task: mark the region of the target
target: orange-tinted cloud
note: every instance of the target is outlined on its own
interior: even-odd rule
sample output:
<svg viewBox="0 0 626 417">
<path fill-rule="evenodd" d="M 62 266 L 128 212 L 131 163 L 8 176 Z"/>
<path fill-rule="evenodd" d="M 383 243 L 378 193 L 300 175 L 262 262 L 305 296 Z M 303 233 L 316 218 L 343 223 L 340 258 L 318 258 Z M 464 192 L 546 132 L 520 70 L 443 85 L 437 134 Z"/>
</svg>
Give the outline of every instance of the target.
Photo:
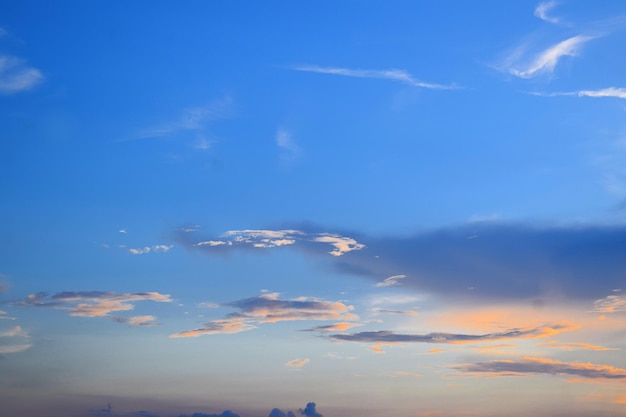
<svg viewBox="0 0 626 417">
<path fill-rule="evenodd" d="M 311 361 L 310 360 L 309 358 L 305 358 L 301 359 L 299 358 L 295 358 L 297 359 L 290 360 L 285 363 L 285 366 L 296 368 L 298 368 L 302 367 Z"/>
<path fill-rule="evenodd" d="M 305 329 L 301 331 L 314 331 L 323 332 L 340 331 L 344 331 L 348 329 L 360 325 L 356 323 L 344 322 L 338 322 L 340 323 L 329 324 L 331 325 L 317 326 L 309 329 Z"/>
<path fill-rule="evenodd" d="M 225 320 L 214 320 L 197 329 L 175 333 L 168 336 L 171 338 L 177 338 L 196 337 L 206 335 L 237 333 L 253 329 L 256 327 L 241 321 Z"/>
<path fill-rule="evenodd" d="M 583 343 L 564 343 L 558 344 L 554 341 L 550 341 L 542 345 L 543 346 L 556 349 L 569 350 L 569 351 L 578 349 L 585 350 L 603 351 L 620 350 L 619 348 L 610 348 L 591 344 Z"/>
</svg>

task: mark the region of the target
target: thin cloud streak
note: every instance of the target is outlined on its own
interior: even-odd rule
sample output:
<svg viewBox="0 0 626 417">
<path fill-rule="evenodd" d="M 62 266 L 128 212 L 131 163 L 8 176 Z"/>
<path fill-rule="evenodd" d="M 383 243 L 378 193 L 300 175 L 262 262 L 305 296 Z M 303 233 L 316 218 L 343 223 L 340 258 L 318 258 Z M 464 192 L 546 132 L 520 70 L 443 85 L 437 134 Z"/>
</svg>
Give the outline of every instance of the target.
<svg viewBox="0 0 626 417">
<path fill-rule="evenodd" d="M 547 97 L 572 96 L 584 97 L 603 98 L 613 98 L 626 99 L 626 88 L 609 87 L 604 89 L 594 90 L 584 90 L 569 92 L 530 92 L 531 96 L 532 95 Z"/>
<path fill-rule="evenodd" d="M 453 366 L 451 368 L 467 373 L 492 374 L 495 376 L 506 376 L 510 375 L 523 376 L 530 374 L 573 375 L 584 378 L 593 379 L 626 379 L 626 369 L 589 363 L 573 362 L 564 362 L 549 359 L 530 357 L 526 357 L 516 360 L 499 360 L 469 364 L 465 364 Z"/>
<path fill-rule="evenodd" d="M 512 329 L 502 332 L 498 332 L 479 335 L 458 334 L 441 332 L 424 334 L 402 334 L 391 331 L 379 331 L 363 332 L 352 334 L 338 334 L 329 336 L 330 339 L 337 340 L 380 344 L 393 343 L 419 343 L 442 344 L 461 344 L 490 342 L 502 340 L 525 339 L 543 338 L 559 333 L 576 329 L 576 327 L 570 324 L 553 324 L 532 328 Z"/>
<path fill-rule="evenodd" d="M 395 81 L 410 85 L 416 87 L 431 89 L 440 89 L 445 90 L 458 89 L 458 87 L 453 85 L 446 85 L 422 82 L 415 79 L 411 74 L 404 70 L 395 69 L 381 70 L 370 70 L 352 69 L 333 67 L 324 67 L 312 65 L 305 65 L 293 67 L 294 70 L 301 71 L 337 75 L 349 77 L 383 79 Z"/>
</svg>

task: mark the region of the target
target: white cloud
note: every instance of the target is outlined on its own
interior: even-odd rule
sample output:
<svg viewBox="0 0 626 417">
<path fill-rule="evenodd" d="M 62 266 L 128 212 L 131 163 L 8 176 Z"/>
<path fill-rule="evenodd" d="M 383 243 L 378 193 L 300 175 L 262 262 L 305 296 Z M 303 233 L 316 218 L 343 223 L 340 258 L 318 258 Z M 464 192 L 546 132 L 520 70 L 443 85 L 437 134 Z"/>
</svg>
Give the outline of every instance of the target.
<svg viewBox="0 0 626 417">
<path fill-rule="evenodd" d="M 23 344 L 3 345 L 0 345 L 0 354 L 4 354 L 17 353 L 24 351 L 32 347 L 32 344 L 28 343 Z"/>
<path fill-rule="evenodd" d="M 375 284 L 376 287 L 383 287 L 394 286 L 399 285 L 399 280 L 404 279 L 408 276 L 402 274 L 400 275 L 394 275 L 386 278 L 382 281 Z"/>
<path fill-rule="evenodd" d="M 607 313 L 626 312 L 626 298 L 621 297 L 616 295 L 610 295 L 602 299 L 596 300 L 593 304 L 593 310 L 590 312 L 602 313 L 606 314 Z"/>
<path fill-rule="evenodd" d="M 537 5 L 535 10 L 534 15 L 540 19 L 550 23 L 559 23 L 560 19 L 548 16 L 548 12 L 554 8 L 558 3 L 555 1 L 546 1 Z"/>
<path fill-rule="evenodd" d="M 173 247 L 173 245 L 155 245 L 151 247 L 147 246 L 143 248 L 131 248 L 130 247 L 129 252 L 134 255 L 138 255 L 150 253 L 151 251 L 158 252 L 169 252 Z"/>
<path fill-rule="evenodd" d="M 34 87 L 38 84 L 43 81 L 43 76 L 41 72 L 34 68 L 27 66 L 24 61 L 15 57 L 6 55 L 0 55 L 0 93 L 9 94 L 15 93 L 28 90 Z"/>
<path fill-rule="evenodd" d="M 0 337 L 28 337 L 28 333 L 21 328 L 21 326 L 16 326 L 12 328 L 11 329 L 0 332 Z"/>
<path fill-rule="evenodd" d="M 542 73 L 552 73 L 561 58 L 565 56 L 576 56 L 583 44 L 595 38 L 591 36 L 577 35 L 560 42 L 535 55 L 529 62 L 520 62 L 524 54 L 523 48 L 517 48 L 509 57 L 501 68 L 518 77 L 526 79 L 534 77 Z"/>
<path fill-rule="evenodd" d="M 309 66 L 298 66 L 293 68 L 294 70 L 327 74 L 339 75 L 343 76 L 361 78 L 368 78 L 385 79 L 404 83 L 416 87 L 432 89 L 455 89 L 459 87 L 452 85 L 445 85 L 422 82 L 414 79 L 412 75 L 406 71 L 397 69 L 379 70 L 371 70 L 353 69 L 330 67 L 323 67 L 311 65 Z"/>
<path fill-rule="evenodd" d="M 351 251 L 363 249 L 365 245 L 359 243 L 355 240 L 351 238 L 342 236 L 335 234 L 322 233 L 320 236 L 315 237 L 311 240 L 314 242 L 329 243 L 336 248 L 328 253 L 334 256 L 341 256 Z"/>
<path fill-rule="evenodd" d="M 608 97 L 613 98 L 626 99 L 626 88 L 609 87 L 604 89 L 594 90 L 584 90 L 568 92 L 531 92 L 528 94 L 539 96 L 548 97 L 571 96 L 586 97 L 603 98 Z"/>
<path fill-rule="evenodd" d="M 280 148 L 281 152 L 280 156 L 283 163 L 288 164 L 294 162 L 299 156 L 301 151 L 299 147 L 296 143 L 291 132 L 284 128 L 279 128 L 276 135 L 276 145 Z"/>
<path fill-rule="evenodd" d="M 141 130 L 137 136 L 139 139 L 163 137 L 185 131 L 199 132 L 205 128 L 208 123 L 229 117 L 232 112 L 233 100 L 229 97 L 214 101 L 204 106 L 193 107 L 185 109 L 177 120 L 163 124 L 157 127 Z M 201 137 L 201 146 L 204 137 Z M 208 141 L 205 145 L 209 146 Z"/>
</svg>

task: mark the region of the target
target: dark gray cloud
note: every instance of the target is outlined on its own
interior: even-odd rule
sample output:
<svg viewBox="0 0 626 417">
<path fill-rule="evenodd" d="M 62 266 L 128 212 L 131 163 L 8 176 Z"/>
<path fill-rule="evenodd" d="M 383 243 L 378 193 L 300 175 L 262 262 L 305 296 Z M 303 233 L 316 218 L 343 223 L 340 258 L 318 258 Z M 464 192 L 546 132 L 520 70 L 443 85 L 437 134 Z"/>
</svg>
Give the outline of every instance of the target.
<svg viewBox="0 0 626 417">
<path fill-rule="evenodd" d="M 236 414 L 229 410 L 225 410 L 220 414 L 215 414 L 195 413 L 194 414 L 190 416 L 184 415 L 178 416 L 181 417 L 238 417 L 240 416 Z"/>
<path fill-rule="evenodd" d="M 401 283 L 416 290 L 463 299 L 519 299 L 557 297 L 568 297 L 587 300 L 597 299 L 623 284 L 626 267 L 626 226 L 604 226 L 537 227 L 521 224 L 475 223 L 400 237 L 359 238 L 366 248 L 333 259 L 333 266 L 341 272 L 365 276 L 379 283 L 384 276 L 407 275 Z"/>
<path fill-rule="evenodd" d="M 321 413 L 320 415 L 316 410 L 316 404 L 313 402 L 309 402 L 304 409 L 300 409 L 299 412 L 302 415 L 309 417 L 323 417 Z"/>
<path fill-rule="evenodd" d="M 590 363 L 572 362 L 563 362 L 549 359 L 528 357 L 515 360 L 499 360 L 469 364 L 464 364 L 450 367 L 453 369 L 468 373 L 483 373 L 508 376 L 513 375 L 540 374 L 563 375 L 572 375 L 584 378 L 593 379 L 626 379 L 626 369 L 603 365 L 598 365 Z"/>
<path fill-rule="evenodd" d="M 273 408 L 268 416 L 269 417 L 295 417 L 295 414 L 291 411 L 289 411 L 286 413 L 281 410 L 277 408 Z"/>
<path fill-rule="evenodd" d="M 556 324 L 530 328 L 516 329 L 512 329 L 502 332 L 491 333 L 479 335 L 474 335 L 447 333 L 409 334 L 401 334 L 390 331 L 378 331 L 362 332 L 351 334 L 338 334 L 329 336 L 330 339 L 346 341 L 373 343 L 422 343 L 455 344 L 489 342 L 501 340 L 516 339 L 538 338 L 550 336 L 560 332 L 571 330 L 576 327 L 566 324 Z"/>
</svg>

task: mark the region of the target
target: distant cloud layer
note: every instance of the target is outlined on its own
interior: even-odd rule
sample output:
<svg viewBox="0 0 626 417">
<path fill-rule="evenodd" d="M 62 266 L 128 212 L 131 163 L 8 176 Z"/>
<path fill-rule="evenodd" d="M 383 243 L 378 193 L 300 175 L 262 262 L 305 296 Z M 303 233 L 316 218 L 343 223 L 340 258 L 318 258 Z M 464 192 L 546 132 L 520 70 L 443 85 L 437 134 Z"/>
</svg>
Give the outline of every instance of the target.
<svg viewBox="0 0 626 417">
<path fill-rule="evenodd" d="M 626 369 L 589 363 L 571 362 L 563 362 L 555 360 L 541 358 L 527 357 L 516 360 L 497 360 L 472 364 L 467 364 L 452 366 L 451 368 L 467 373 L 474 373 L 493 374 L 496 376 L 521 376 L 531 374 L 572 375 L 588 379 L 612 379 L 621 380 L 626 379 Z"/>
<path fill-rule="evenodd" d="M 626 226 L 557 226 L 553 227 L 485 222 L 479 222 L 404 236 L 392 236 L 360 239 L 367 247 L 334 260 L 334 267 L 341 272 L 365 276 L 380 283 L 380 276 L 407 275 L 402 280 L 403 285 L 424 292 L 447 297 L 481 300 L 523 299 L 559 297 L 587 300 L 590 304 L 623 285 L 623 273 L 626 269 Z M 621 298 L 614 296 L 595 305 L 595 310 L 623 308 Z"/>
</svg>

